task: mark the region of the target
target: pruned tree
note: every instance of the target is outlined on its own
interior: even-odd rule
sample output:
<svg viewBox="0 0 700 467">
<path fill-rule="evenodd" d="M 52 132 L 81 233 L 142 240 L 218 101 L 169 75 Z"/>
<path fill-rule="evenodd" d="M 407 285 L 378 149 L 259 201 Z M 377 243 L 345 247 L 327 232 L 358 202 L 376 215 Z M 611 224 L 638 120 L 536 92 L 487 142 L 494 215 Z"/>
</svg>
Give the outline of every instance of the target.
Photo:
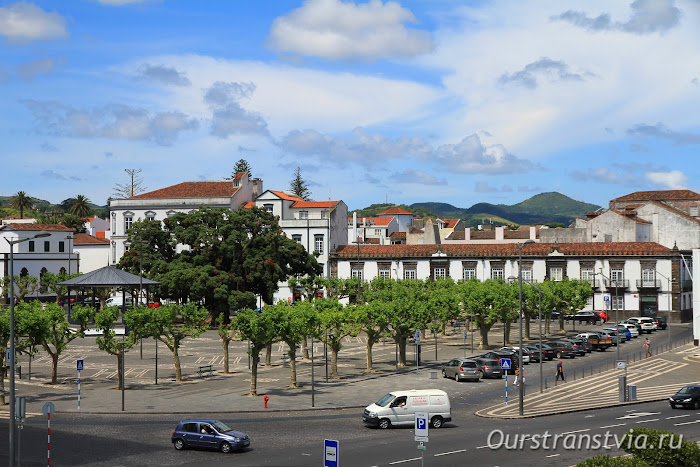
<svg viewBox="0 0 700 467">
<path fill-rule="evenodd" d="M 300 167 L 296 167 L 294 177 L 290 183 L 290 191 L 300 198 L 304 200 L 309 200 L 311 193 L 308 187 L 306 182 L 301 175 L 301 171 Z"/>
<path fill-rule="evenodd" d="M 122 184 L 116 183 L 112 193 L 118 198 L 129 198 L 144 192 L 147 188 L 143 186 L 143 180 L 139 175 L 142 171 L 142 169 L 125 169 L 125 171 L 129 177 L 129 182 Z"/>
<path fill-rule="evenodd" d="M 234 326 L 240 333 L 242 338 L 249 340 L 250 344 L 249 354 L 251 357 L 251 379 L 249 396 L 257 396 L 257 379 L 258 367 L 260 359 L 260 352 L 271 342 L 275 341 L 275 329 L 274 324 L 271 319 L 271 314 L 266 311 L 258 312 L 251 310 L 243 310 L 235 317 Z"/>
</svg>

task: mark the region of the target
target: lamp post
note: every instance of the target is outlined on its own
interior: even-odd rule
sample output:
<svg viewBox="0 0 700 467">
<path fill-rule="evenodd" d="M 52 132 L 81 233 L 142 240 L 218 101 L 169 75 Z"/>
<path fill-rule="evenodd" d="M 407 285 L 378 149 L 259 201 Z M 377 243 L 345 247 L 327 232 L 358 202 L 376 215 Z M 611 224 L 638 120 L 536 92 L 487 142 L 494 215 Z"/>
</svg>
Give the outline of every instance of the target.
<svg viewBox="0 0 700 467">
<path fill-rule="evenodd" d="M 15 463 L 15 430 L 16 426 L 15 389 L 15 332 L 14 307 L 15 303 L 14 290 L 14 245 L 36 238 L 50 237 L 50 233 L 40 233 L 31 237 L 15 240 L 5 239 L 10 246 L 9 268 L 10 282 L 10 289 L 9 293 L 10 305 L 10 352 L 8 364 L 9 370 L 10 397 L 9 406 L 10 417 L 9 434 L 9 466 L 14 467 Z"/>
<path fill-rule="evenodd" d="M 68 279 L 70 279 L 71 273 L 71 241 L 75 238 L 71 235 L 66 236 L 66 240 L 68 240 Z M 70 316 L 72 309 L 71 302 L 70 297 L 71 299 L 70 288 L 68 288 L 68 314 L 70 318 Z"/>
<path fill-rule="evenodd" d="M 523 381 L 524 365 L 522 365 L 523 357 L 523 322 L 522 299 L 522 251 L 524 246 L 535 242 L 530 239 L 522 243 L 517 245 L 519 250 L 518 265 L 519 293 L 519 337 L 518 360 L 518 366 L 519 370 L 518 374 L 519 394 L 519 415 L 524 416 L 524 392 Z"/>
<path fill-rule="evenodd" d="M 672 297 L 671 282 L 670 278 L 657 271 L 654 272 L 667 280 L 668 305 L 667 316 L 667 327 L 668 333 L 667 331 L 668 348 L 670 351 L 671 345 L 671 341 L 670 318 L 670 313 L 672 306 Z"/>
<path fill-rule="evenodd" d="M 538 287 L 534 286 L 530 281 L 525 280 L 526 283 L 537 290 L 539 294 L 538 311 L 539 338 L 539 343 L 540 355 L 539 359 L 540 381 L 540 393 L 544 392 L 543 391 L 543 369 L 542 365 L 543 361 L 542 336 L 542 316 L 541 303 L 543 291 Z"/>
<path fill-rule="evenodd" d="M 615 289 L 614 296 L 615 300 L 611 300 L 611 305 L 615 302 L 615 321 L 616 343 L 616 361 L 620 361 L 620 343 L 619 316 L 618 311 L 619 307 L 619 303 L 617 303 L 617 295 L 618 283 L 617 279 L 612 280 L 606 276 L 602 273 L 602 268 L 600 268 L 600 275 L 614 285 Z"/>
</svg>

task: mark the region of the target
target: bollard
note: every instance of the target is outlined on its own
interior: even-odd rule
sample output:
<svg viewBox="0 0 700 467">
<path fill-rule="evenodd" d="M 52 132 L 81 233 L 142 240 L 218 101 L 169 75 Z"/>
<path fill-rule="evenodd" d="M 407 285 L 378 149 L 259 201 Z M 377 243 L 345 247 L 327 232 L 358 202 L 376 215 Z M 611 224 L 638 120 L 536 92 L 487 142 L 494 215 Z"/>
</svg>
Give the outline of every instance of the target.
<svg viewBox="0 0 700 467">
<path fill-rule="evenodd" d="M 264 408 L 267 409 L 268 407 L 269 396 L 266 393 L 264 396 Z"/>
<path fill-rule="evenodd" d="M 629 399 L 627 399 L 626 382 L 626 375 L 618 375 L 618 380 L 619 398 L 619 402 L 625 402 Z"/>
</svg>

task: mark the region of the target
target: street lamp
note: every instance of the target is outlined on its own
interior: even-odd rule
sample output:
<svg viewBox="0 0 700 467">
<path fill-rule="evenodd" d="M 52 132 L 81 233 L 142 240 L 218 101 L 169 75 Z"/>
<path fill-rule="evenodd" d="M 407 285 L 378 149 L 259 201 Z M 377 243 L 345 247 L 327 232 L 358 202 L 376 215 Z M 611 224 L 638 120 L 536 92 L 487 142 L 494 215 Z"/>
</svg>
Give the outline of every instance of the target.
<svg viewBox="0 0 700 467">
<path fill-rule="evenodd" d="M 614 296 L 615 300 L 611 300 L 611 306 L 613 302 L 615 305 L 615 320 L 616 342 L 616 352 L 617 354 L 616 361 L 620 361 L 620 343 L 619 317 L 618 313 L 619 307 L 619 303 L 617 301 L 618 279 L 612 280 L 606 276 L 602 272 L 602 268 L 599 268 L 600 272 L 599 274 L 604 278 L 614 285 L 615 289 Z"/>
<path fill-rule="evenodd" d="M 40 233 L 31 237 L 15 240 L 5 239 L 10 246 L 9 268 L 10 282 L 10 290 L 9 294 L 10 304 L 10 352 L 8 366 L 10 369 L 10 396 L 9 407 L 10 415 L 9 438 L 9 466 L 13 467 L 15 463 L 15 432 L 16 419 L 15 406 L 15 341 L 14 298 L 14 245 L 37 238 L 43 238 L 51 235 L 48 233 Z"/>
<path fill-rule="evenodd" d="M 68 240 L 68 279 L 70 279 L 71 273 L 71 241 L 75 238 L 71 235 L 66 236 L 66 240 Z M 71 303 L 71 299 L 70 288 L 68 288 L 68 310 L 69 318 L 72 310 Z"/>
<path fill-rule="evenodd" d="M 522 250 L 525 245 L 533 243 L 535 241 L 529 239 L 520 244 L 517 244 L 519 251 L 518 268 L 519 290 L 519 338 L 518 361 L 519 375 L 518 373 L 519 393 L 519 415 L 524 416 L 524 395 L 523 378 L 524 368 L 522 364 L 523 358 L 523 322 L 522 299 Z"/>
<path fill-rule="evenodd" d="M 670 317 L 670 313 L 672 306 L 672 297 L 671 282 L 670 278 L 657 271 L 654 272 L 667 280 L 668 305 L 667 316 L 667 326 L 668 332 L 667 331 L 668 344 L 668 348 L 670 352 L 671 342 Z"/>
</svg>

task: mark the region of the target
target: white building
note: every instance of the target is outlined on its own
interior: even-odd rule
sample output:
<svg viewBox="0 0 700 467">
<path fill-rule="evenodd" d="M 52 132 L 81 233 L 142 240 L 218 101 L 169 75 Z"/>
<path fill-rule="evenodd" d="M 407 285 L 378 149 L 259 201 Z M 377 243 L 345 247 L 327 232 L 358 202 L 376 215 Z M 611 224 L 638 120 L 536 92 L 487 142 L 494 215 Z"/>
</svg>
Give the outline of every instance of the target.
<svg viewBox="0 0 700 467">
<path fill-rule="evenodd" d="M 679 303 L 682 298 L 680 252 L 648 241 L 627 243 L 606 243 L 530 244 L 523 247 L 522 266 L 522 279 L 536 284 L 545 280 L 561 281 L 563 277 L 590 281 L 595 294 L 589 302 L 587 310 L 619 310 L 621 316 L 656 315 L 664 316 L 670 311 L 671 319 L 677 323 L 680 319 Z M 449 277 L 455 280 L 513 279 L 518 277 L 518 257 L 519 249 L 517 244 L 450 244 L 434 245 L 349 245 L 338 249 L 331 259 L 331 276 L 341 278 L 358 277 L 366 281 L 379 277 L 398 279 L 432 279 Z"/>
<path fill-rule="evenodd" d="M 394 217 L 384 216 L 386 217 L 357 217 L 357 223 L 353 226 L 353 217 L 348 217 L 348 243 L 356 243 L 358 238 L 360 243 L 385 244 L 391 244 L 390 236 L 398 231 L 398 220 Z"/>
<path fill-rule="evenodd" d="M 262 181 L 258 179 L 249 180 L 247 172 L 240 172 L 232 180 L 214 181 L 185 182 L 161 189 L 137 195 L 129 198 L 112 200 L 110 204 L 110 221 L 111 233 L 110 254 L 111 264 L 116 264 L 128 248 L 127 241 L 127 231 L 135 221 L 147 219 L 156 220 L 162 220 L 177 213 L 188 213 L 193 212 L 202 207 L 235 209 L 251 201 L 262 192 Z"/>
<path fill-rule="evenodd" d="M 78 264 L 79 264 L 80 272 L 85 273 L 93 271 L 109 265 L 110 255 L 110 240 L 105 238 L 100 238 L 84 233 L 74 234 L 73 245 Z"/>
</svg>

